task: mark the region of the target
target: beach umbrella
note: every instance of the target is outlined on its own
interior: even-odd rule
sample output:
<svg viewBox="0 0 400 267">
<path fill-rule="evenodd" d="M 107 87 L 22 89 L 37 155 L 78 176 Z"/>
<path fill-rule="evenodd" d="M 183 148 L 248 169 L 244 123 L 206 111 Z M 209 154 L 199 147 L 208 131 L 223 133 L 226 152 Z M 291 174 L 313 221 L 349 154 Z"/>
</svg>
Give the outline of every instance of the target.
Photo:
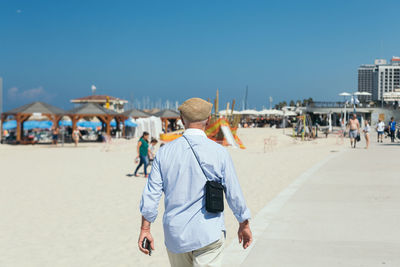
<svg viewBox="0 0 400 267">
<path fill-rule="evenodd" d="M 4 131 L 5 130 L 15 129 L 17 127 L 17 123 L 16 120 L 12 120 L 4 122 L 3 127 Z"/>
<path fill-rule="evenodd" d="M 81 121 L 77 123 L 78 128 L 79 127 L 86 128 L 90 128 L 95 129 L 100 126 L 101 126 L 101 122 L 85 121 Z"/>
<path fill-rule="evenodd" d="M 126 120 L 125 121 L 125 126 L 130 127 L 137 127 L 137 125 L 132 119 L 128 119 Z"/>
<path fill-rule="evenodd" d="M 26 121 L 23 123 L 23 127 L 25 130 L 29 130 L 37 128 L 39 128 L 39 121 L 38 121 L 32 120 L 34 121 Z"/>
<path fill-rule="evenodd" d="M 45 129 L 49 129 L 53 126 L 53 122 L 52 122 L 48 120 L 46 121 L 39 121 L 38 124 L 38 128 Z"/>
<path fill-rule="evenodd" d="M 23 124 L 23 126 L 25 130 L 29 130 L 37 128 L 42 129 L 48 129 L 52 127 L 53 123 L 50 121 L 49 120 L 45 121 L 37 121 L 33 120 L 31 121 L 25 121 Z M 10 120 L 12 121 L 8 121 L 3 124 L 3 129 L 7 130 L 11 129 L 15 129 L 17 126 L 17 124 L 15 120 Z"/>
<path fill-rule="evenodd" d="M 368 92 L 355 92 L 354 95 L 367 96 L 371 96 L 372 94 Z"/>
<path fill-rule="evenodd" d="M 65 120 L 61 120 L 60 122 L 59 120 L 59 126 L 71 126 L 72 128 L 72 121 Z"/>
<path fill-rule="evenodd" d="M 37 121 L 33 120 L 31 121 L 26 121 L 23 123 L 23 127 L 25 130 L 38 129 L 48 129 L 52 127 L 53 123 L 50 121 Z"/>
<path fill-rule="evenodd" d="M 338 95 L 340 96 L 351 96 L 351 94 L 346 92 L 343 92 Z"/>
</svg>

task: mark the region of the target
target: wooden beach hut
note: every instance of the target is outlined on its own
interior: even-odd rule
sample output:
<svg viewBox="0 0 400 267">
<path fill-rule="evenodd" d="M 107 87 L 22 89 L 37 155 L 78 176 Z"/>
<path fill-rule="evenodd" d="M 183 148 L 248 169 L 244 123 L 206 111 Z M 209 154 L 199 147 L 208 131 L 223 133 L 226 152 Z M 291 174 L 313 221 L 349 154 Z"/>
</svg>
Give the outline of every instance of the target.
<svg viewBox="0 0 400 267">
<path fill-rule="evenodd" d="M 49 104 L 42 102 L 36 101 L 38 102 L 33 102 L 14 109 L 8 111 L 1 114 L 1 135 L 3 132 L 3 123 L 9 116 L 13 116 L 17 123 L 16 134 L 16 143 L 24 143 L 23 134 L 23 123 L 29 119 L 32 115 L 36 115 L 45 116 L 51 121 L 52 121 L 53 125 L 58 125 L 58 124 L 62 117 L 65 113 L 65 111 L 59 108 Z"/>
<path fill-rule="evenodd" d="M 114 118 L 116 121 L 117 129 L 119 129 L 119 124 L 124 122 L 127 118 L 124 114 L 118 113 L 109 109 L 107 109 L 98 104 L 92 103 L 86 103 L 71 110 L 65 113 L 71 118 L 73 131 L 77 128 L 77 123 L 80 119 L 96 117 L 105 125 L 106 129 L 106 134 L 109 135 L 111 134 L 111 122 Z M 125 126 L 122 130 L 124 136 L 125 135 L 124 130 Z"/>
<path fill-rule="evenodd" d="M 151 115 L 143 111 L 136 109 L 133 109 L 126 111 L 123 113 L 126 117 L 131 118 L 137 119 L 138 118 L 143 118 L 150 117 Z"/>
<path fill-rule="evenodd" d="M 171 123 L 171 129 L 175 128 L 177 120 L 180 119 L 180 113 L 174 110 L 168 109 L 164 109 L 166 110 L 161 110 L 153 115 L 160 118 L 162 122 L 162 126 L 166 133 L 167 131 L 168 133 L 168 127 Z"/>
</svg>

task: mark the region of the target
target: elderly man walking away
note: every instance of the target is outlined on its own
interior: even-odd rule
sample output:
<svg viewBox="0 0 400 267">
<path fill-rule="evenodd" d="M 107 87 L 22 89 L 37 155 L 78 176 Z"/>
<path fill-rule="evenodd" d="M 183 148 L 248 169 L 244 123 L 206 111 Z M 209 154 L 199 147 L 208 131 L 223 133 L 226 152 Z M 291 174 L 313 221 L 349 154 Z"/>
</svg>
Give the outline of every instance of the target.
<svg viewBox="0 0 400 267">
<path fill-rule="evenodd" d="M 349 134 L 351 146 L 352 147 L 356 148 L 357 138 L 357 137 L 360 133 L 360 124 L 355 113 L 354 112 L 352 116 L 349 120 L 348 124 L 349 130 Z M 354 147 L 353 145 L 354 143 Z"/>
<path fill-rule="evenodd" d="M 154 241 L 150 229 L 151 224 L 156 219 L 158 204 L 163 191 L 165 195 L 165 210 L 163 218 L 164 236 L 170 263 L 172 267 L 211 266 L 221 266 L 225 238 L 224 211 L 216 212 L 209 207 L 215 205 L 205 195 L 209 188 L 205 187 L 206 183 L 220 183 L 223 187 L 228 204 L 239 223 L 238 237 L 245 250 L 252 242 L 252 234 L 249 226 L 250 212 L 246 205 L 236 174 L 231 157 L 225 148 L 209 139 L 204 132 L 210 120 L 212 104 L 199 98 L 192 98 L 185 101 L 179 108 L 182 120 L 186 129 L 182 137 L 167 144 L 160 148 L 154 160 L 151 172 L 143 193 L 140 208 L 142 216 L 142 223 L 138 243 L 139 249 L 147 255 L 150 251 L 142 246 L 144 238 L 148 239 L 152 250 L 154 247 Z"/>
</svg>

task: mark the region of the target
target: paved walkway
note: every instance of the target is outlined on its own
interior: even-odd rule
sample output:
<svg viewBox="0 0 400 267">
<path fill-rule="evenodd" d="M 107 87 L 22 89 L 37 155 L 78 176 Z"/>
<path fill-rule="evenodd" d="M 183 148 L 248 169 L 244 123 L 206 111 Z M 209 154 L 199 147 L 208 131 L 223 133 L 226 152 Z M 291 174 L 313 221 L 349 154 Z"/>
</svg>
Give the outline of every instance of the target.
<svg viewBox="0 0 400 267">
<path fill-rule="evenodd" d="M 355 266 L 400 266 L 400 144 L 393 144 L 373 144 L 368 151 L 362 148 L 352 149 L 347 149 L 323 161 L 300 177 L 286 190 L 259 212 L 254 220 L 255 243 L 246 254 L 234 244 L 227 248 L 226 266 L 260 266 L 283 267 L 302 266 L 306 267 Z"/>
</svg>

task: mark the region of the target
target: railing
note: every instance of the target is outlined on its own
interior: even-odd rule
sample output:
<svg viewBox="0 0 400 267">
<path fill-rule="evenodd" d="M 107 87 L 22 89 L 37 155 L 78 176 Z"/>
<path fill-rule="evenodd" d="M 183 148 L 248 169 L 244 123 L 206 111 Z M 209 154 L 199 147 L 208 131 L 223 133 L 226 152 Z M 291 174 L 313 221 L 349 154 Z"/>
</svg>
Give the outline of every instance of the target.
<svg viewBox="0 0 400 267">
<path fill-rule="evenodd" d="M 344 107 L 345 102 L 338 102 L 324 101 L 314 101 L 316 102 L 308 103 L 307 107 L 316 108 L 340 108 Z"/>
</svg>

